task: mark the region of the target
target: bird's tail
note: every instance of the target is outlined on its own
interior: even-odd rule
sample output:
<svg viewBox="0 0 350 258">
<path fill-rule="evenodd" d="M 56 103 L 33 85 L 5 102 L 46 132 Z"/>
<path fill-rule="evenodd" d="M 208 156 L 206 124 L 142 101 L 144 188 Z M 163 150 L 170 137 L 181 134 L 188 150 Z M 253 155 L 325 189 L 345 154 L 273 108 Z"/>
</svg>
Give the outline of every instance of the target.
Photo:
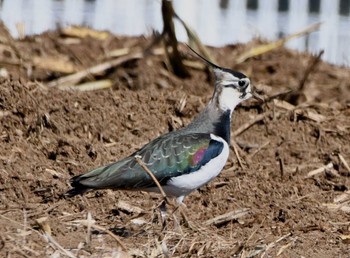
<svg viewBox="0 0 350 258">
<path fill-rule="evenodd" d="M 68 191 L 64 194 L 64 196 L 69 197 L 73 197 L 77 195 L 81 195 L 93 189 L 91 188 L 90 188 L 80 183 L 81 176 L 76 176 L 72 178 L 71 179 L 71 185 L 73 188 Z"/>
<path fill-rule="evenodd" d="M 99 167 L 93 170 L 81 175 L 76 176 L 70 179 L 70 183 L 73 188 L 64 194 L 64 195 L 68 197 L 72 197 L 76 195 L 81 195 L 87 192 L 95 189 L 118 188 L 122 188 L 125 184 L 125 180 L 116 180 L 121 174 L 125 170 L 120 170 L 120 168 L 129 162 L 131 158 L 127 158 L 118 162 Z"/>
</svg>

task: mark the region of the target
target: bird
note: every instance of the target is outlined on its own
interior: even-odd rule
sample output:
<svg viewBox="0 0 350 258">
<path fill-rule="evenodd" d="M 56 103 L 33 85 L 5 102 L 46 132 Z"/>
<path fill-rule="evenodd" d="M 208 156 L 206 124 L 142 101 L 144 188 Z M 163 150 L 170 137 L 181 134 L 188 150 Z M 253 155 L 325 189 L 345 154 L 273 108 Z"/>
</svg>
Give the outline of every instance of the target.
<svg viewBox="0 0 350 258">
<path fill-rule="evenodd" d="M 151 141 L 129 156 L 115 162 L 99 167 L 88 172 L 71 178 L 71 189 L 64 194 L 69 197 L 80 195 L 93 190 L 101 189 L 124 190 L 137 190 L 149 192 L 161 192 L 154 177 L 161 186 L 167 197 L 174 197 L 177 203 L 181 204 L 186 196 L 195 190 L 205 185 L 218 176 L 224 167 L 229 156 L 229 150 L 231 135 L 231 119 L 233 111 L 237 105 L 255 95 L 249 78 L 243 73 L 219 66 L 208 60 L 191 48 L 191 50 L 211 68 L 215 76 L 214 91 L 212 96 L 206 107 L 186 126 L 174 131 L 162 135 Z M 142 166 L 143 163 L 152 173 L 154 178 L 149 175 Z M 142 163 L 138 162 L 138 157 Z"/>
</svg>

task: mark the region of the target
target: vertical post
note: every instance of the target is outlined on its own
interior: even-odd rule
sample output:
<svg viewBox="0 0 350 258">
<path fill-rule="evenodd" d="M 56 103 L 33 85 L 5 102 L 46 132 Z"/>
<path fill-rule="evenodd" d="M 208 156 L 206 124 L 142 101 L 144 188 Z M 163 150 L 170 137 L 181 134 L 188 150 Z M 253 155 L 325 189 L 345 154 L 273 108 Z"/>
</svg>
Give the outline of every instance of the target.
<svg viewBox="0 0 350 258">
<path fill-rule="evenodd" d="M 151 28 L 155 30 L 156 31 L 161 31 L 162 29 L 162 22 L 161 7 L 159 3 L 159 2 L 151 0 L 145 0 L 147 1 L 143 1 L 145 6 L 145 23 L 146 31 L 149 31 L 150 29 Z"/>
<path fill-rule="evenodd" d="M 173 70 L 174 74 L 182 78 L 189 77 L 189 73 L 186 69 L 182 62 L 182 58 L 178 50 L 178 43 L 175 31 L 175 27 L 173 22 L 174 12 L 172 1 L 166 0 L 162 0 L 162 9 L 163 25 L 163 29 L 162 36 L 164 41 L 165 47 L 169 61 Z M 169 46 L 171 49 L 171 51 L 168 50 Z"/>
<path fill-rule="evenodd" d="M 130 35 L 140 35 L 144 33 L 147 29 L 145 22 L 145 9 L 148 4 L 146 1 L 132 0 L 113 0 L 113 4 L 114 6 L 112 18 L 113 22 L 112 25 L 112 29 L 114 29 L 117 34 Z M 116 11 L 119 17 L 120 18 L 116 19 Z"/>
<path fill-rule="evenodd" d="M 198 35 L 200 35 L 202 40 L 205 44 L 214 45 L 218 44 L 218 40 L 221 36 L 223 32 L 222 29 L 220 32 L 220 20 L 221 22 L 220 16 L 221 16 L 219 8 L 219 1 L 201 1 L 197 3 L 198 8 L 199 8 L 198 12 L 200 13 L 200 18 L 199 22 L 200 26 L 198 28 Z M 228 28 L 226 26 L 226 34 Z"/>
<path fill-rule="evenodd" d="M 84 12 L 84 0 L 74 0 L 72 1 L 68 0 L 64 0 L 63 9 L 63 17 L 62 21 L 63 25 L 79 25 L 83 24 Z"/>
<path fill-rule="evenodd" d="M 28 32 L 30 33 L 39 34 L 47 30 L 53 29 L 55 28 L 55 24 L 52 6 L 53 1 L 41 0 L 34 0 L 32 3 L 33 12 L 34 13 L 30 14 L 33 19 L 32 29 Z"/>
<path fill-rule="evenodd" d="M 331 1 L 327 0 L 321 0 L 320 19 L 323 23 L 320 30 L 319 43 L 319 49 L 325 49 L 324 59 L 329 62 L 336 63 L 338 47 L 339 23 L 339 16 L 338 12 L 339 6 L 339 0 L 335 0 Z"/>
<path fill-rule="evenodd" d="M 248 29 L 247 22 L 247 4 L 246 0 L 231 0 L 229 3 L 229 7 L 227 10 L 227 24 L 224 29 L 230 33 L 224 33 L 222 37 L 227 37 L 227 41 L 234 43 L 238 42 L 243 43 L 247 42 L 252 39 L 253 36 Z"/>
<path fill-rule="evenodd" d="M 13 0 L 11 1 L 4 1 L 2 5 L 2 15 L 1 19 L 4 23 L 13 37 L 17 37 L 20 36 L 17 30 L 16 25 L 18 23 L 24 23 L 23 14 L 23 0 Z"/>
<path fill-rule="evenodd" d="M 115 27 L 114 29 L 113 24 L 115 20 L 115 17 L 119 17 L 117 18 L 122 21 L 124 17 L 121 14 L 116 5 L 119 1 L 109 0 L 100 0 L 95 2 L 95 6 L 93 22 L 93 27 L 98 30 L 110 30 L 115 33 L 119 33 L 118 32 Z M 121 26 L 125 26 L 124 22 L 123 22 Z"/>
<path fill-rule="evenodd" d="M 173 2 L 174 6 L 174 9 L 178 11 L 178 13 L 183 21 L 184 21 L 197 32 L 199 33 L 199 29 L 202 27 L 206 27 L 208 26 L 203 26 L 204 25 L 199 22 L 199 15 L 202 13 L 198 11 L 198 9 L 200 5 L 198 1 L 193 0 L 187 1 L 189 0 L 177 0 Z M 175 23 L 176 35 L 179 41 L 187 41 L 188 37 L 186 31 L 183 26 L 179 23 Z"/>
<path fill-rule="evenodd" d="M 308 21 L 308 2 L 310 1 L 304 0 L 294 0 L 289 2 L 288 24 L 288 34 L 292 34 L 302 30 L 303 29 L 307 27 Z M 293 39 L 287 43 L 287 46 L 291 48 L 296 49 L 300 51 L 305 51 L 306 45 L 306 41 L 305 36 L 301 38 Z"/>
<path fill-rule="evenodd" d="M 264 38 L 268 40 L 276 40 L 278 36 L 278 0 L 259 0 L 258 13 L 258 24 L 259 34 L 260 34 L 262 38 Z"/>
</svg>

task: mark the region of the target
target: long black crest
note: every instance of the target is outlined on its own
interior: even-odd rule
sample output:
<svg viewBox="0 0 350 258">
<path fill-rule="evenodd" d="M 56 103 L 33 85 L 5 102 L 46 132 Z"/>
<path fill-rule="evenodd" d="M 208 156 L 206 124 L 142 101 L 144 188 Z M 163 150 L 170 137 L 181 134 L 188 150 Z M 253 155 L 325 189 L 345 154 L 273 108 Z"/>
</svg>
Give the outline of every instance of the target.
<svg viewBox="0 0 350 258">
<path fill-rule="evenodd" d="M 208 60 L 197 52 L 187 44 L 186 44 L 189 49 L 194 53 L 202 60 L 208 65 L 215 69 L 217 69 L 221 71 L 222 72 L 230 73 L 236 77 L 240 79 L 245 78 L 247 76 L 239 72 L 231 70 L 232 69 L 223 68 L 215 64 Z"/>
<path fill-rule="evenodd" d="M 224 69 L 213 63 L 201 55 L 197 52 L 191 47 L 187 44 L 186 44 L 188 48 L 202 60 L 208 65 L 214 68 L 222 70 Z"/>
</svg>

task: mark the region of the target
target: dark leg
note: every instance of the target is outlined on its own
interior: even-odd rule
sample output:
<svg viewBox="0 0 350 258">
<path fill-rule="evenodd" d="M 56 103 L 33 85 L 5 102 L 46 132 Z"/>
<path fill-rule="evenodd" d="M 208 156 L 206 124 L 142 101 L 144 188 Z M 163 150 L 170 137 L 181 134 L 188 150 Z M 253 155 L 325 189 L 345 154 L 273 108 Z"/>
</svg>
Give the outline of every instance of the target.
<svg viewBox="0 0 350 258">
<path fill-rule="evenodd" d="M 167 212 L 166 206 L 166 202 L 167 201 L 163 200 L 160 205 L 159 207 L 160 211 L 161 222 L 162 226 L 162 231 L 164 230 L 166 226 Z"/>
</svg>

